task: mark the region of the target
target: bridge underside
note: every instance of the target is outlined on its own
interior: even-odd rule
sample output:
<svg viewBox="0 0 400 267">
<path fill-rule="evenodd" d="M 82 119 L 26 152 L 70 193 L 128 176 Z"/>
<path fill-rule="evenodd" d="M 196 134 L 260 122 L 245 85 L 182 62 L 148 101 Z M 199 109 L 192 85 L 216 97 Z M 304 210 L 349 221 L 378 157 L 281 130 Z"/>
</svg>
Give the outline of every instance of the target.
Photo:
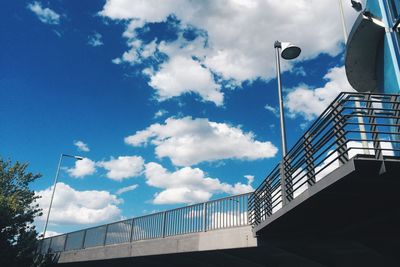
<svg viewBox="0 0 400 267">
<path fill-rule="evenodd" d="M 258 247 L 223 250 L 219 250 L 196 252 L 190 252 L 175 254 L 158 255 L 104 260 L 67 263 L 61 264 L 63 266 L 80 266 L 84 267 L 89 266 L 104 267 L 115 266 L 130 266 L 157 267 L 161 266 L 170 267 L 214 267 L 219 266 L 224 267 L 229 266 L 236 267 L 285 266 L 308 266 L 312 267 L 327 266 L 297 253 L 271 245 L 265 244 Z M 361 266 L 369 266 L 367 263 Z M 355 265 L 344 265 L 347 266 L 357 266 Z M 374 266 L 378 266 L 376 261 Z M 367 260 L 363 262 L 369 263 Z"/>
<path fill-rule="evenodd" d="M 279 211 L 255 228 L 258 238 L 259 246 L 267 245 L 278 248 L 327 266 L 400 266 L 400 158 L 386 158 L 384 162 L 363 156 L 354 159 L 331 173 Z"/>
</svg>

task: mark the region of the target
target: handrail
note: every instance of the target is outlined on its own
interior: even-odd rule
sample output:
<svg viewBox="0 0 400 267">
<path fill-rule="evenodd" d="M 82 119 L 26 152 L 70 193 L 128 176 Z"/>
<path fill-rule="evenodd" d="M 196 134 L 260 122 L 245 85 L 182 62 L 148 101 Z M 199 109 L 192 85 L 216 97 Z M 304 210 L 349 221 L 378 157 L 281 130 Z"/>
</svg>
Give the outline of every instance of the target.
<svg viewBox="0 0 400 267">
<path fill-rule="evenodd" d="M 394 94 L 354 93 L 341 93 L 336 98 L 314 122 L 282 160 L 255 191 L 249 200 L 249 220 L 253 226 L 258 225 L 321 179 L 327 174 L 349 161 L 353 157 L 357 155 L 366 155 L 382 161 L 388 156 L 400 156 L 400 95 Z"/>
<path fill-rule="evenodd" d="M 238 195 L 231 196 L 178 208 L 115 222 L 55 236 L 49 237 L 42 240 L 40 250 L 42 254 L 82 249 L 99 246 L 105 246 L 115 244 L 124 243 L 157 238 L 162 238 L 184 234 L 201 232 L 249 225 L 247 210 L 249 196 L 253 193 L 247 193 Z"/>
</svg>

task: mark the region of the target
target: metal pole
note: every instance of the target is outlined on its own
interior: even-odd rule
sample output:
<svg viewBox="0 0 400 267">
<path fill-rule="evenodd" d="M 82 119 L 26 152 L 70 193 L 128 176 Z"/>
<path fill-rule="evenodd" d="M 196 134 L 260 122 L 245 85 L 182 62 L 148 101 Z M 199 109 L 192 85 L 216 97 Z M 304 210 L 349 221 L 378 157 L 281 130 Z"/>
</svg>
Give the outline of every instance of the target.
<svg viewBox="0 0 400 267">
<path fill-rule="evenodd" d="M 276 41 L 274 46 L 276 51 L 276 63 L 277 77 L 278 91 L 279 103 L 281 134 L 282 155 L 283 159 L 286 155 L 286 135 L 285 131 L 284 112 L 283 108 L 282 87 L 281 80 L 280 59 L 280 55 L 281 43 L 278 41 Z"/>
<path fill-rule="evenodd" d="M 43 238 L 41 239 L 45 239 L 44 238 L 47 230 L 49 218 L 51 210 L 54 197 L 56 188 L 56 186 L 58 179 L 60 169 L 62 161 L 64 154 L 61 154 L 60 157 L 57 169 L 56 174 L 53 185 L 53 189 L 51 198 L 49 207 L 45 224 L 43 234 Z"/>
<path fill-rule="evenodd" d="M 274 45 L 276 53 L 276 68 L 277 74 L 278 94 L 279 100 L 280 122 L 281 135 L 282 155 L 282 160 L 280 166 L 281 185 L 282 201 L 283 207 L 288 201 L 286 191 L 286 182 L 285 161 L 285 157 L 287 152 L 286 147 L 286 136 L 284 116 L 283 102 L 282 93 L 281 74 L 280 63 L 280 55 L 281 43 L 277 40 Z"/>
<path fill-rule="evenodd" d="M 367 140 L 367 134 L 365 133 L 365 129 L 364 120 L 361 114 L 357 115 L 357 119 L 360 131 L 360 135 L 362 142 L 363 149 L 365 154 L 369 155 L 369 148 Z M 338 0 L 339 2 L 339 6 L 341 17 L 341 21 L 345 44 L 347 44 L 348 36 L 348 32 L 346 26 L 344 12 L 342 0 Z M 355 102 L 356 111 L 362 111 L 359 109 L 361 106 L 359 100 L 355 100 L 354 104 Z"/>
<path fill-rule="evenodd" d="M 339 7 L 341 16 L 341 20 L 342 26 L 344 37 L 345 45 L 347 42 L 347 37 L 348 39 L 347 35 L 348 36 L 347 34 L 347 30 L 346 26 L 344 13 L 342 0 L 338 0 L 339 2 Z"/>
</svg>

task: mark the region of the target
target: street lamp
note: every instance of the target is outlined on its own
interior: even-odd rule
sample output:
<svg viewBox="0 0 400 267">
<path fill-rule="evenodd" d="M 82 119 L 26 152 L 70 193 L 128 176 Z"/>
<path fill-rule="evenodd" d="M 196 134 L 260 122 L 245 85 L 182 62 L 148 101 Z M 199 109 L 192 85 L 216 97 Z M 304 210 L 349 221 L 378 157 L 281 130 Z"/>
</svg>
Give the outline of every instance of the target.
<svg viewBox="0 0 400 267">
<path fill-rule="evenodd" d="M 286 135 L 285 130 L 284 111 L 283 106 L 282 89 L 281 78 L 280 61 L 280 57 L 286 60 L 291 60 L 296 58 L 300 55 L 301 51 L 300 47 L 294 45 L 290 43 L 284 42 L 276 41 L 274 45 L 276 52 L 276 60 L 277 78 L 278 88 L 279 104 L 281 133 L 282 153 L 282 157 L 285 157 L 286 153 Z"/>
<path fill-rule="evenodd" d="M 73 158 L 77 160 L 82 160 L 83 158 L 83 157 L 65 154 L 61 154 L 60 157 L 57 169 L 56 174 L 54 181 L 53 187 L 52 194 L 49 207 L 45 224 L 43 233 L 43 237 L 44 239 L 47 229 L 48 223 L 51 210 L 54 196 L 55 194 L 56 186 L 58 179 L 60 169 L 63 157 L 68 157 Z"/>
</svg>

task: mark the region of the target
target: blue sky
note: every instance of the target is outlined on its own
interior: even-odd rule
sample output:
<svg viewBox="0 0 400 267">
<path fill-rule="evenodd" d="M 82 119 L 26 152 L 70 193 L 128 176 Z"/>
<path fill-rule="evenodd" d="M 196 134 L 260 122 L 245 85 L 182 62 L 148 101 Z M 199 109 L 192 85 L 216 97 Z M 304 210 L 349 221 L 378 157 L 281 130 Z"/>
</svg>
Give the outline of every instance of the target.
<svg viewBox="0 0 400 267">
<path fill-rule="evenodd" d="M 250 191 L 259 184 L 280 159 L 279 121 L 277 115 L 277 96 L 273 43 L 276 39 L 298 43 L 302 48 L 302 55 L 294 62 L 283 62 L 283 77 L 288 146 L 293 145 L 307 126 L 339 92 L 352 90 L 346 81 L 343 65 L 343 46 L 337 1 L 259 1 L 207 1 L 194 3 L 190 1 L 74 1 L 7 1 L 0 11 L 1 28 L 0 73 L 0 157 L 31 163 L 29 170 L 44 175 L 31 187 L 43 196 L 39 203 L 46 209 L 60 153 L 84 156 L 85 160 L 78 162 L 64 157 L 54 208 L 49 229 L 58 233 L 211 199 Z M 345 4 L 346 19 L 349 27 L 357 14 Z M 40 231 L 43 226 L 43 218 L 35 222 Z M 294 16 L 283 16 L 286 12 Z"/>
</svg>

